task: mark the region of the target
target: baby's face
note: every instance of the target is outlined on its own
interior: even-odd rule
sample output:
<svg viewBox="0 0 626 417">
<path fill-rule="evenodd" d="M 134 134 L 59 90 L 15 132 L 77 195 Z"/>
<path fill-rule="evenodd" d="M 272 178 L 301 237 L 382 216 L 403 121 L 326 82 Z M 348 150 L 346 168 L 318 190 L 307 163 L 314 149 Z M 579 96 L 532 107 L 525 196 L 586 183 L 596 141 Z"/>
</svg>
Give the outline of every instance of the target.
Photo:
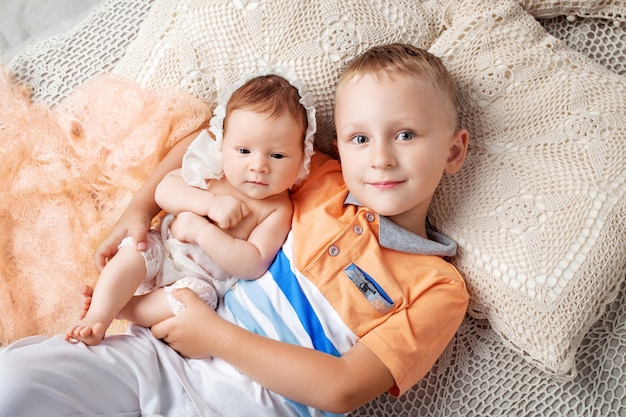
<svg viewBox="0 0 626 417">
<path fill-rule="evenodd" d="M 270 117 L 270 113 L 259 113 L 251 110 L 236 109 L 228 117 L 228 128 L 225 133 L 222 146 L 224 175 L 231 184 L 251 198 L 262 199 L 281 193 L 289 189 L 295 183 L 303 158 L 303 128 L 299 122 L 286 112 L 280 115 Z"/>
<path fill-rule="evenodd" d="M 445 169 L 455 134 L 455 128 L 440 99 L 436 97 L 433 89 L 409 76 L 378 77 L 371 75 L 363 75 L 349 81 L 342 87 L 337 96 L 335 114 L 335 121 L 337 132 L 337 146 L 347 187 L 362 204 L 402 226 L 422 235 L 424 222 L 432 197 Z"/>
</svg>

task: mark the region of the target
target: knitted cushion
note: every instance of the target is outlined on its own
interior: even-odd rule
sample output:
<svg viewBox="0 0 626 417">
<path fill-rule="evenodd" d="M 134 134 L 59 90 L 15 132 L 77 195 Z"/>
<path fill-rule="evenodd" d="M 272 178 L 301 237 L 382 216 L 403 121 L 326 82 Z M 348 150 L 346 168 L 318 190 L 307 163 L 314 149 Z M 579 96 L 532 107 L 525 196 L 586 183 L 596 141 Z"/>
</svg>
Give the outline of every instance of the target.
<svg viewBox="0 0 626 417">
<path fill-rule="evenodd" d="M 373 45 L 392 42 L 408 42 L 427 48 L 443 29 L 439 17 L 442 8 L 438 0 L 415 1 L 411 0 L 372 2 L 321 0 L 304 2 L 257 0 L 210 1 L 194 0 L 159 0 L 153 6 L 153 13 L 144 21 L 138 36 L 114 71 L 150 89 L 166 86 L 182 88 L 209 102 L 214 100 L 215 93 L 223 84 L 236 82 L 245 74 L 269 66 L 287 66 L 293 69 L 301 80 L 315 96 L 318 124 L 317 144 L 323 151 L 332 152 L 330 143 L 335 134 L 332 120 L 334 87 L 341 71 L 351 58 Z"/>
<path fill-rule="evenodd" d="M 459 254 L 453 260 L 467 280 L 471 293 L 469 313 L 476 318 L 488 318 L 495 331 L 511 346 L 540 368 L 556 377 L 566 378 L 575 374 L 574 357 L 584 335 L 614 297 L 624 276 L 626 260 L 626 80 L 567 47 L 564 43 L 549 35 L 537 21 L 513 1 L 490 0 L 478 2 L 460 1 L 448 8 L 447 19 L 451 24 L 432 46 L 432 52 L 442 56 L 460 84 L 460 108 L 462 122 L 471 132 L 470 148 L 465 166 L 459 174 L 445 178 L 433 203 L 432 214 L 437 227 L 460 243 Z"/>
<path fill-rule="evenodd" d="M 564 15 L 584 17 L 597 17 L 622 21 L 626 21 L 626 1 L 622 0 L 604 0 L 600 1 L 582 0 L 518 0 L 516 1 L 537 18 L 546 18 Z"/>
<path fill-rule="evenodd" d="M 568 46 L 580 52 L 618 74 L 626 77 L 626 23 L 619 23 L 609 20 L 597 18 L 575 19 L 556 17 L 548 19 L 542 19 L 541 23 L 549 33 L 560 39 L 564 40 Z"/>
</svg>

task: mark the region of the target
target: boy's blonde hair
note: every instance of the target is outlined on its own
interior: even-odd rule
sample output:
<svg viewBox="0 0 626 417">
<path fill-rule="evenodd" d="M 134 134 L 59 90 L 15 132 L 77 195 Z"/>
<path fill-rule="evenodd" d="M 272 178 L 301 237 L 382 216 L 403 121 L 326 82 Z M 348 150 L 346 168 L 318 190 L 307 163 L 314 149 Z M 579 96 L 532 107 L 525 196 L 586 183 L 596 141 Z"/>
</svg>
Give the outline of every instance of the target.
<svg viewBox="0 0 626 417">
<path fill-rule="evenodd" d="M 455 80 L 444 65 L 440 58 L 424 50 L 408 44 L 396 43 L 372 47 L 353 59 L 348 65 L 340 77 L 336 91 L 336 95 L 340 93 L 342 86 L 352 79 L 364 74 L 379 76 L 392 76 L 396 74 L 410 76 L 425 83 L 433 88 L 435 93 L 439 93 L 443 106 L 449 109 L 453 122 L 458 125 L 457 97 L 456 92 L 457 88 Z"/>
<path fill-rule="evenodd" d="M 298 90 L 285 79 L 277 75 L 270 74 L 260 76 L 253 78 L 234 91 L 226 107 L 226 119 L 224 122 L 224 129 L 227 130 L 228 116 L 233 110 L 242 109 L 249 110 L 261 113 L 270 112 L 270 117 L 280 116 L 287 112 L 302 125 L 303 138 L 308 126 L 308 121 L 306 111 L 300 101 L 300 96 Z"/>
</svg>

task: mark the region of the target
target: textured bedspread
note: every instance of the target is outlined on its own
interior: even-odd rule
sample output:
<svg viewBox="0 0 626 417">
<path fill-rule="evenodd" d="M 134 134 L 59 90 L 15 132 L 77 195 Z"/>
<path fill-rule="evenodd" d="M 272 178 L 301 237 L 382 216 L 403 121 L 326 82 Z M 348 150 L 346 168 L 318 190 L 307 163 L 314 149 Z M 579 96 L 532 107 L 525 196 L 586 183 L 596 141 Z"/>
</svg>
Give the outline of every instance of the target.
<svg viewBox="0 0 626 417">
<path fill-rule="evenodd" d="M 208 119 L 210 109 L 200 101 L 180 92 L 164 91 L 149 93 L 127 81 L 107 75 L 90 81 L 53 109 L 43 104 L 31 104 L 27 90 L 12 84 L 7 70 L 3 67 L 0 76 L 0 178 L 6 179 L 0 183 L 0 227 L 2 231 L 0 264 L 0 345 L 21 337 L 34 334 L 51 334 L 64 331 L 78 311 L 79 287 L 85 282 L 93 283 L 98 276 L 91 260 L 94 250 L 155 164 L 174 143 Z"/>
</svg>

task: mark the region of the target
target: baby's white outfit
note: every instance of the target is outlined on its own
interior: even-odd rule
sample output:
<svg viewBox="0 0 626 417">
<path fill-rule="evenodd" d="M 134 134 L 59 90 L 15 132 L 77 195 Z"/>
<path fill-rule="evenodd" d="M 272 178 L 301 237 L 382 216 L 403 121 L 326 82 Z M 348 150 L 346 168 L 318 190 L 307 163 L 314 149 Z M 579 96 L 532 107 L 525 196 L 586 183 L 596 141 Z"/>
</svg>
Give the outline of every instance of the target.
<svg viewBox="0 0 626 417">
<path fill-rule="evenodd" d="M 145 259 L 146 275 L 134 295 L 141 295 L 151 292 L 156 288 L 163 287 L 172 310 L 176 315 L 184 308 L 184 304 L 172 296 L 171 291 L 176 288 L 190 288 L 205 302 L 213 308 L 217 306 L 219 295 L 223 294 L 235 280 L 225 271 L 198 245 L 179 241 L 172 236 L 170 225 L 174 219 L 174 215 L 168 214 L 148 234 L 147 249 L 141 252 Z M 118 247 L 135 247 L 132 237 L 125 237 Z"/>
</svg>

